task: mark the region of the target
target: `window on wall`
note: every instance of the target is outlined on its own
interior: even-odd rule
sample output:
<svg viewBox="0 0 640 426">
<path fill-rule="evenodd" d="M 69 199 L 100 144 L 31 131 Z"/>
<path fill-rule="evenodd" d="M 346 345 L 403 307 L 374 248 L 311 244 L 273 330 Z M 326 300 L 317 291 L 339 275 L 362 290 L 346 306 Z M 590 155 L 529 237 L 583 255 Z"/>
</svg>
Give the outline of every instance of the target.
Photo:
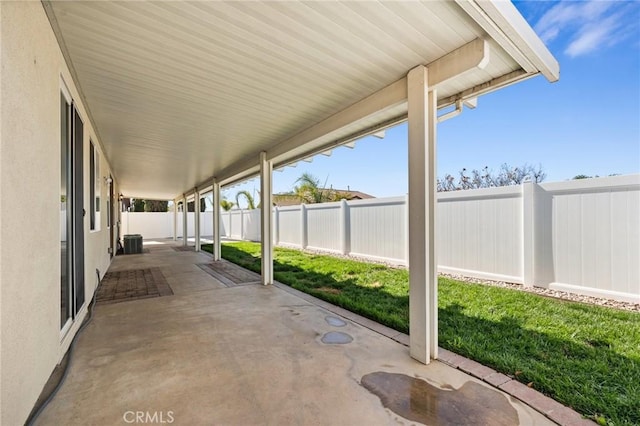
<svg viewBox="0 0 640 426">
<path fill-rule="evenodd" d="M 100 164 L 99 158 L 99 154 L 92 140 L 90 146 L 89 161 L 90 159 L 90 198 L 91 202 L 90 211 L 90 230 L 100 230 L 100 208 L 101 188 L 99 164 Z"/>
</svg>

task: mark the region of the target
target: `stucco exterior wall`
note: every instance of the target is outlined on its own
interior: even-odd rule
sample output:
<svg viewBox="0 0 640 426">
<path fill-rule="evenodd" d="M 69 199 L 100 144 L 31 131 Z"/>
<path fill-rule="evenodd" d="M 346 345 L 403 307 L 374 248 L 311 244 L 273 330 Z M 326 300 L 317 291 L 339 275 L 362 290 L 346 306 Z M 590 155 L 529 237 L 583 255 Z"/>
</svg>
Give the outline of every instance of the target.
<svg viewBox="0 0 640 426">
<path fill-rule="evenodd" d="M 3 262 L 2 257 L 3 247 L 4 247 L 2 238 L 0 238 L 0 423 L 2 420 L 3 394 L 2 390 L 3 364 L 2 347 L 3 311 L 2 307 L 3 305 L 2 290 L 3 286 L 2 271 L 2 266 Z M 2 167 L 3 153 L 2 122 L 3 112 L 2 85 L 3 77 L 2 54 L 2 39 L 3 3 L 0 1 L 0 192 L 2 185 Z M 0 195 L 0 230 L 2 227 L 2 219 L 3 197 Z"/>
<path fill-rule="evenodd" d="M 99 142 L 75 86 L 44 10 L 41 2 L 1 2 L 0 7 L 1 78 L 0 143 L 0 309 L 0 423 L 10 425 L 24 423 L 49 376 L 68 348 L 84 316 L 98 282 L 95 271 L 97 267 L 103 275 L 109 264 L 109 231 L 106 225 L 106 201 L 109 189 L 102 181 L 101 224 L 100 232 L 89 232 L 89 215 L 85 215 L 85 304 L 71 329 L 63 338 L 60 331 L 60 86 L 63 78 L 76 104 L 84 124 L 84 208 L 89 213 L 89 141 Z M 101 156 L 101 176 L 108 176 L 110 168 L 104 153 L 99 148 Z"/>
</svg>

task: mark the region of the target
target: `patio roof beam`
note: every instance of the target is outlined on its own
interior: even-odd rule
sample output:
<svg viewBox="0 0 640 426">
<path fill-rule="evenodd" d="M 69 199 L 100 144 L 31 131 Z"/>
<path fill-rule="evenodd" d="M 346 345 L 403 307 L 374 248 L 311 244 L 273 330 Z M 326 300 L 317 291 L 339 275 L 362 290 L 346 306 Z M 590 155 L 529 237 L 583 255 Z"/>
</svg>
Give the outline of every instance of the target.
<svg viewBox="0 0 640 426">
<path fill-rule="evenodd" d="M 496 78 L 458 93 L 454 95 L 439 99 L 438 104 L 438 109 L 455 104 L 459 100 L 465 101 L 469 99 L 476 99 L 481 95 L 513 84 L 535 76 L 537 74 L 528 74 L 525 70 L 520 69 Z"/>
<path fill-rule="evenodd" d="M 492 38 L 519 64 L 526 73 L 535 74 L 540 71 L 551 83 L 559 80 L 559 64 L 540 39 L 522 16 L 510 2 L 494 2 L 471 0 L 454 0 L 458 5 Z"/>
<path fill-rule="evenodd" d="M 217 174 L 218 180 L 221 186 L 227 186 L 256 176 L 260 174 L 260 166 L 259 162 L 256 163 L 255 159 L 251 158 L 224 170 Z"/>
<path fill-rule="evenodd" d="M 337 139 L 330 143 L 322 145 L 320 148 L 298 155 L 292 156 L 287 162 L 275 164 L 274 166 L 279 168 L 287 166 L 295 167 L 298 162 L 338 147 L 347 145 L 367 136 L 373 135 L 406 121 L 408 116 L 405 112 L 396 117 L 382 122 L 376 125 L 348 135 L 348 136 Z"/>
<path fill-rule="evenodd" d="M 369 96 L 333 115 L 287 140 L 280 143 L 268 152 L 268 159 L 275 164 L 285 163 L 290 155 L 321 148 L 314 145 L 314 141 L 338 131 L 347 126 L 399 105 L 405 103 L 407 95 L 406 79 L 402 78 Z"/>
<path fill-rule="evenodd" d="M 290 138 L 277 144 L 267 152 L 267 158 L 277 167 L 308 156 L 312 154 L 325 151 L 337 145 L 336 141 L 343 143 L 354 139 L 350 136 L 339 135 L 346 127 L 367 120 L 375 119 L 375 116 L 391 109 L 407 105 L 407 78 L 404 77 Z M 489 56 L 489 43 L 481 39 L 476 39 L 426 65 L 430 69 L 429 86 L 435 87 L 465 72 L 486 66 Z M 246 179 L 259 174 L 260 166 L 255 160 L 249 159 L 225 169 L 217 175 L 220 185 L 226 185 Z M 392 120 L 391 126 L 407 119 L 405 113 Z M 366 126 L 367 134 L 381 130 L 380 126 Z M 198 185 L 198 188 L 210 185 L 210 180 Z M 362 130 L 353 133 L 363 134 Z"/>
<path fill-rule="evenodd" d="M 489 64 L 489 43 L 481 39 L 476 39 L 425 66 L 429 69 L 428 78 L 428 83 L 429 87 L 436 87 L 440 84 L 474 69 L 483 69 Z"/>
</svg>

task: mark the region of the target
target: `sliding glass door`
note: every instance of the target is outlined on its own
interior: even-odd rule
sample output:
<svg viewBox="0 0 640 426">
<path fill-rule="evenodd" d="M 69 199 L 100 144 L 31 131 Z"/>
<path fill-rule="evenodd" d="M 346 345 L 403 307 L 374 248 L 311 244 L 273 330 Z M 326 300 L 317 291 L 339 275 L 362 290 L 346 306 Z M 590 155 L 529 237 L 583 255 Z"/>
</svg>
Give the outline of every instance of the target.
<svg viewBox="0 0 640 426">
<path fill-rule="evenodd" d="M 84 303 L 84 214 L 83 189 L 83 123 L 67 91 L 62 88 L 60 102 L 61 122 L 60 165 L 60 263 L 61 268 L 60 279 L 60 327 L 64 334 Z"/>
<path fill-rule="evenodd" d="M 70 254 L 72 245 L 72 215 L 70 195 L 72 185 L 71 180 L 72 173 L 71 168 L 71 102 L 66 97 L 64 92 L 61 92 L 60 102 L 61 120 L 61 141 L 60 150 L 61 154 L 60 165 L 60 236 L 61 240 L 60 247 L 61 252 L 60 259 L 61 272 L 60 281 L 61 296 L 60 299 L 60 325 L 61 329 L 65 329 L 70 325 L 72 316 L 71 289 L 73 281 L 71 270 L 72 259 Z"/>
</svg>

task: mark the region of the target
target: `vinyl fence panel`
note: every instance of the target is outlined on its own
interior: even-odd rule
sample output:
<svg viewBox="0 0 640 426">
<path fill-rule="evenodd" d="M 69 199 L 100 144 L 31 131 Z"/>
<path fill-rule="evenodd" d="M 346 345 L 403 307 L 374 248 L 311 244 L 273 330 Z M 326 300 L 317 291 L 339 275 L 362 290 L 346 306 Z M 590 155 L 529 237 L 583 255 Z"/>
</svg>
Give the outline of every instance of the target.
<svg viewBox="0 0 640 426">
<path fill-rule="evenodd" d="M 341 245 L 340 226 L 341 220 L 341 202 L 306 205 L 307 241 L 308 248 L 314 248 L 332 251 L 341 251 Z"/>
<path fill-rule="evenodd" d="M 173 236 L 173 213 L 163 212 L 127 212 L 122 214 L 122 234 L 139 234 L 143 236 L 143 239 L 168 238 Z"/>
<path fill-rule="evenodd" d="M 231 213 L 229 212 L 223 212 L 220 214 L 221 234 L 223 236 L 229 238 L 231 235 Z"/>
<path fill-rule="evenodd" d="M 278 221 L 276 239 L 277 243 L 286 245 L 301 246 L 301 206 L 293 206 L 291 207 L 283 207 L 277 208 L 277 214 L 275 215 Z"/>
<path fill-rule="evenodd" d="M 441 271 L 471 275 L 482 278 L 505 280 L 512 282 L 523 283 L 523 262 L 522 191 L 520 187 L 503 187 L 439 194 L 437 213 L 437 234 L 438 264 Z"/>
<path fill-rule="evenodd" d="M 235 239 L 242 239 L 244 222 L 243 217 L 244 214 L 242 210 L 231 210 L 230 213 L 230 218 L 229 237 Z"/>
<path fill-rule="evenodd" d="M 472 190 L 438 194 L 436 241 L 439 270 L 480 278 L 500 280 L 640 303 L 640 174 L 544 184 L 526 183 L 520 186 Z M 407 210 L 406 197 L 388 198 L 274 208 L 274 239 L 276 244 L 331 251 L 400 264 L 407 264 Z M 141 233 L 144 238 L 170 238 L 173 232 L 173 213 L 124 213 L 122 217 L 122 233 Z M 235 239 L 260 240 L 260 209 L 248 211 L 236 210 L 221 213 L 221 235 Z M 201 213 L 201 235 L 211 235 L 212 220 L 210 212 Z M 188 213 L 189 238 L 193 236 L 193 213 Z M 178 238 L 182 233 L 182 216 L 178 213 Z"/>
<path fill-rule="evenodd" d="M 350 253 L 361 256 L 384 260 L 400 264 L 406 264 L 406 230 L 407 226 L 406 197 L 394 197 L 392 198 L 351 201 L 347 203 L 349 211 L 348 220 L 348 234 L 350 241 Z"/>
<path fill-rule="evenodd" d="M 244 240 L 255 241 L 260 241 L 261 237 L 261 232 L 260 211 L 258 208 L 253 210 L 248 210 L 244 211 L 243 218 L 243 234 L 240 238 Z"/>
<path fill-rule="evenodd" d="M 621 176 L 614 177 L 545 184 L 540 185 L 552 200 L 548 219 L 552 225 L 552 241 L 553 263 L 546 266 L 551 269 L 553 280 L 548 286 L 555 289 L 573 291 L 633 301 L 640 299 L 640 189 L 638 176 Z"/>
</svg>

